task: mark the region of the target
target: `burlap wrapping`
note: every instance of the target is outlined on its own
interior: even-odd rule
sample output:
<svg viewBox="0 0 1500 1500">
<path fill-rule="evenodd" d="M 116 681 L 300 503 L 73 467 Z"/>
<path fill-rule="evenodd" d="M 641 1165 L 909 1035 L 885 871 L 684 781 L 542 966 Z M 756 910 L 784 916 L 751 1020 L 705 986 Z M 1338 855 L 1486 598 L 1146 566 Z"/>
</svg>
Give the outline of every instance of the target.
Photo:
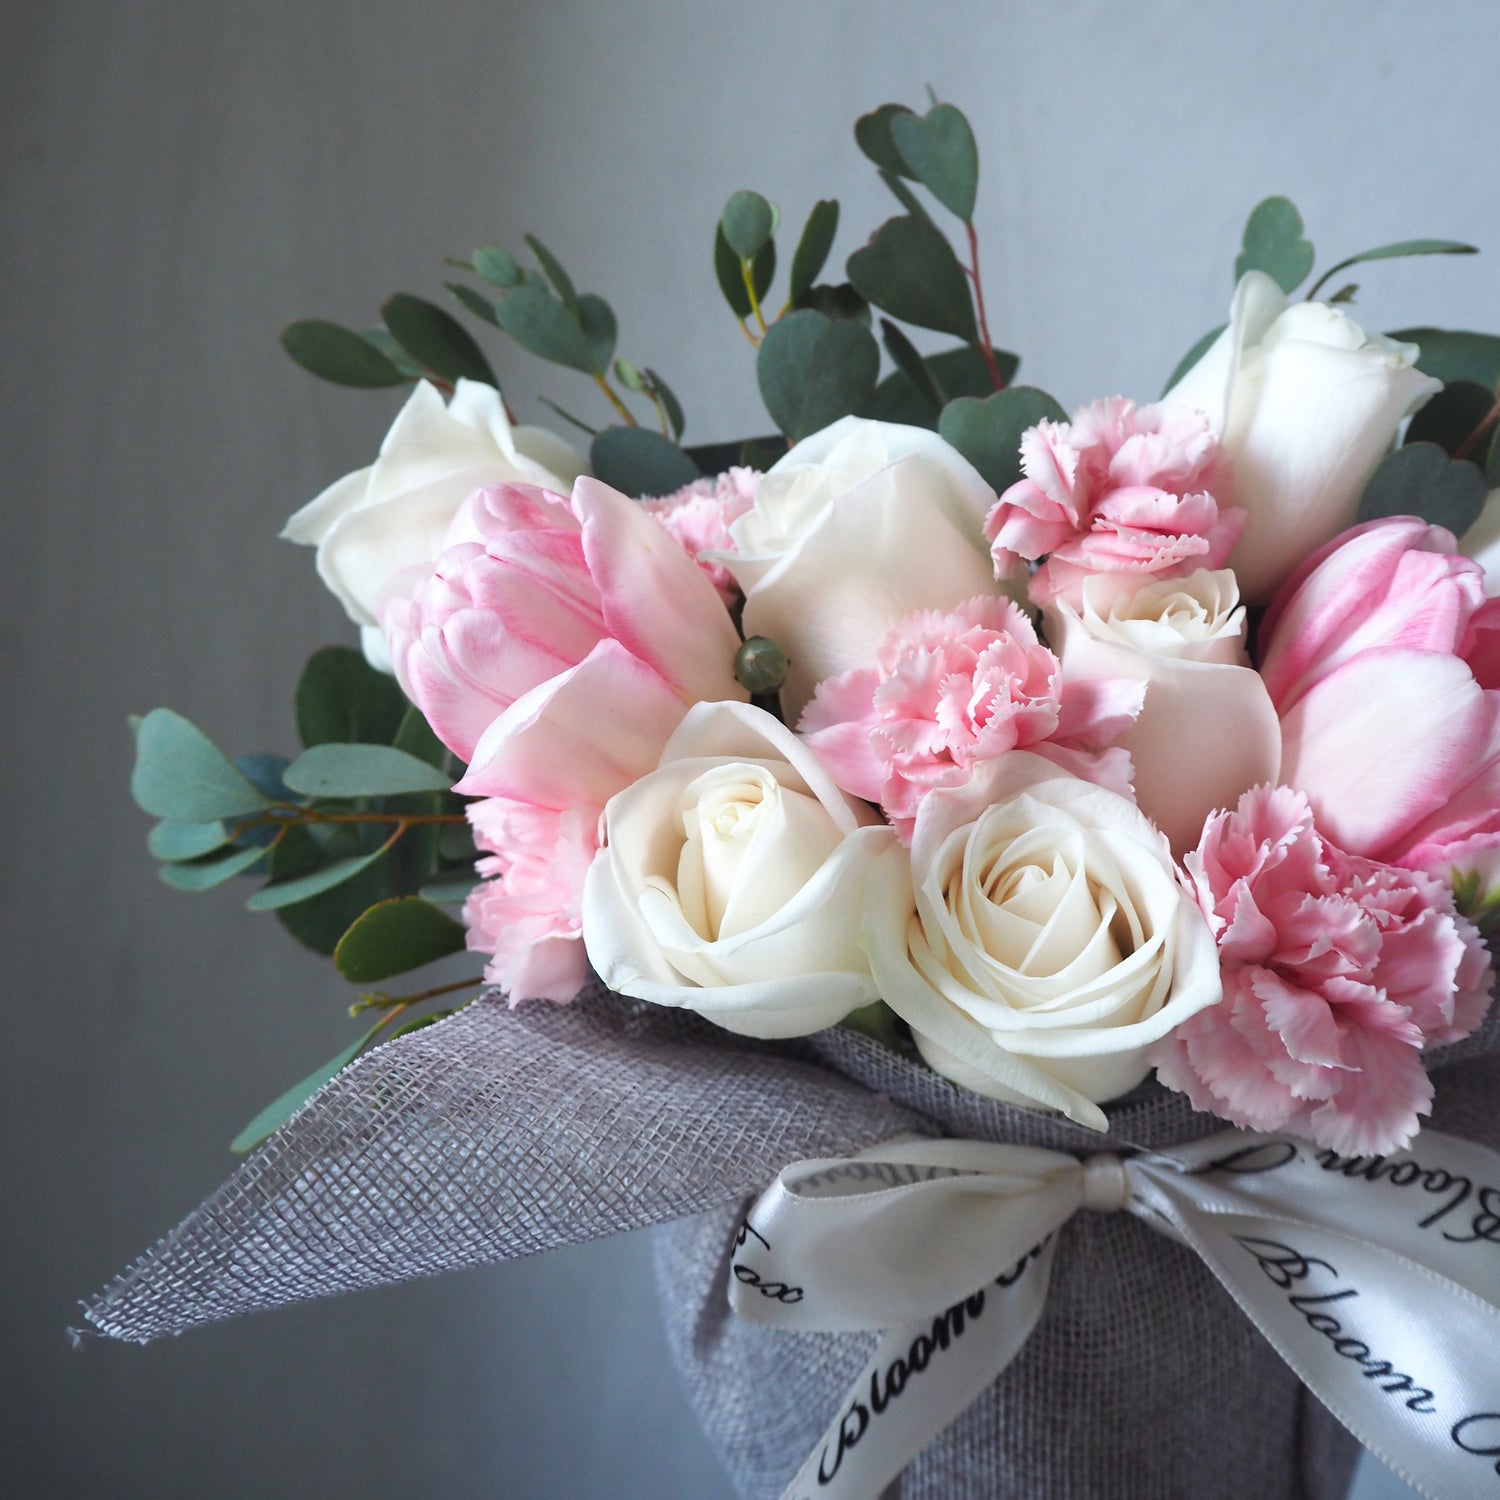
<svg viewBox="0 0 1500 1500">
<path fill-rule="evenodd" d="M 780 1047 L 745 1042 L 690 1016 L 594 993 L 565 1008 L 539 1002 L 511 1010 L 494 997 L 368 1054 L 338 1076 L 170 1235 L 84 1307 L 101 1334 L 141 1342 L 225 1317 L 484 1263 L 697 1214 L 660 1235 L 658 1265 L 668 1331 L 699 1418 L 745 1496 L 776 1496 L 819 1436 L 871 1346 L 868 1337 L 778 1334 L 742 1323 L 727 1311 L 727 1250 L 743 1204 L 794 1159 L 845 1154 L 911 1131 L 1020 1142 L 1079 1152 L 1171 1144 L 1222 1127 L 1158 1089 L 1111 1109 L 1110 1137 L 969 1095 L 866 1038 L 841 1030 Z M 1336 1500 L 1346 1486 L 1355 1450 L 1192 1255 L 1126 1215 L 1080 1215 L 1064 1231 L 1046 1315 L 1020 1359 L 902 1476 L 899 1495 L 926 1500 L 1150 1500 L 1211 1495 L 1226 1500 Z M 1500 1020 L 1436 1067 L 1439 1128 L 1496 1146 L 1500 1125 L 1487 1099 Z"/>
</svg>

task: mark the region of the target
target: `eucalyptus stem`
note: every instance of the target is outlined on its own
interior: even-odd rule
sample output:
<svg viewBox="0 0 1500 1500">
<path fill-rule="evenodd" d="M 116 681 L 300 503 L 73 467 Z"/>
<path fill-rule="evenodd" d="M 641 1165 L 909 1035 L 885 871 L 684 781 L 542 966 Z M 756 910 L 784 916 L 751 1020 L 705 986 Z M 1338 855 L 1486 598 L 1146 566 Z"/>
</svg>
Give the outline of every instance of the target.
<svg viewBox="0 0 1500 1500">
<path fill-rule="evenodd" d="M 1498 391 L 1490 408 L 1473 430 L 1454 452 L 1453 459 L 1464 459 L 1469 458 L 1482 439 L 1500 420 L 1500 391 Z"/>
<path fill-rule="evenodd" d="M 595 374 L 593 378 L 622 419 L 625 424 L 632 427 L 639 425 L 636 419 L 611 386 L 605 376 L 601 374 Z"/>
<path fill-rule="evenodd" d="M 744 284 L 761 336 L 764 337 L 767 331 L 767 324 L 755 288 L 751 262 L 741 259 L 741 271 Z"/>
<path fill-rule="evenodd" d="M 991 337 L 988 325 L 980 270 L 977 233 L 971 220 L 966 225 L 971 261 L 969 273 L 974 289 L 980 336 L 979 350 L 996 391 L 1004 390 L 1005 383 L 994 356 Z"/>
<path fill-rule="evenodd" d="M 403 1008 L 457 991 L 480 987 L 484 983 L 483 975 L 435 987 L 413 995 L 395 996 L 378 991 L 361 993 L 360 998 L 348 1008 L 351 1017 L 371 1009 Z"/>
</svg>

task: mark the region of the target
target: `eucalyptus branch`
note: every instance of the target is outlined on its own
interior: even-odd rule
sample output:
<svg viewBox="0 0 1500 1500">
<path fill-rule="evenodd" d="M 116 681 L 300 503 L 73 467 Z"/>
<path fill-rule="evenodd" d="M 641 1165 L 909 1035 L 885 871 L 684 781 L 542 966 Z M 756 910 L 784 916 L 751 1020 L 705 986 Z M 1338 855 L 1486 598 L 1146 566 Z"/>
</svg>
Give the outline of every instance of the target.
<svg viewBox="0 0 1500 1500">
<path fill-rule="evenodd" d="M 980 333 L 980 352 L 996 391 L 1004 390 L 1005 384 L 993 352 L 992 341 L 987 321 L 984 297 L 980 272 L 977 234 L 971 219 L 966 224 L 971 263 L 968 272 L 973 285 Z"/>
</svg>

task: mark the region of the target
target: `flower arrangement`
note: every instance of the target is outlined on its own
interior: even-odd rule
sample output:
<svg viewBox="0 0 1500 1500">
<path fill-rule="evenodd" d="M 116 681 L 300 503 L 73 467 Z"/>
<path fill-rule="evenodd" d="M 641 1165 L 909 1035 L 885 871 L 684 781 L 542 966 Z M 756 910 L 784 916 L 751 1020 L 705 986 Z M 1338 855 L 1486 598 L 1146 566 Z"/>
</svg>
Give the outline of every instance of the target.
<svg viewBox="0 0 1500 1500">
<path fill-rule="evenodd" d="M 1356 286 L 1318 295 L 1356 263 L 1471 251 L 1448 240 L 1408 240 L 1340 260 L 1294 302 L 1314 259 L 1293 205 L 1270 197 L 1249 216 L 1227 323 L 1201 339 L 1153 402 L 1106 397 L 1069 412 L 1017 376 L 988 330 L 975 226 L 978 150 L 962 112 L 940 103 L 924 113 L 889 104 L 859 120 L 855 139 L 904 209 L 848 257 L 843 281 L 821 280 L 840 224 L 837 202 L 818 202 L 799 237 L 774 315 L 779 214 L 759 193 L 732 195 L 715 232 L 714 267 L 778 434 L 712 450 L 683 448 L 684 409 L 661 375 L 618 356 L 616 315 L 531 237 L 533 267 L 497 246 L 475 251 L 449 290 L 464 311 L 596 386 L 616 421 L 599 428 L 555 406 L 589 450 L 514 421 L 483 349 L 452 313 L 405 293 L 388 300 L 376 331 L 297 322 L 282 341 L 311 372 L 350 386 L 411 388 L 372 466 L 337 481 L 287 522 L 362 638 L 315 654 L 296 689 L 300 754 L 227 757 L 183 717 L 159 708 L 138 721 L 134 786 L 165 881 L 187 891 L 261 877 L 251 901 L 365 987 L 469 949 L 508 1004 L 598 1005 L 597 986 L 776 1048 L 835 1029 L 973 1095 L 1108 1135 L 1118 1106 L 1170 1092 L 1255 1138 L 1290 1134 L 1337 1160 L 1383 1159 L 1411 1145 L 1435 1100 L 1429 1061 L 1483 1026 L 1495 977 L 1485 940 L 1500 903 L 1500 606 L 1485 585 L 1500 569 L 1500 337 L 1426 328 L 1372 335 L 1349 314 Z M 256 1147 L 363 1051 L 455 1013 L 443 1000 L 478 981 L 400 994 L 367 989 L 351 1008 L 379 1014 L 367 1034 L 250 1123 L 235 1149 Z M 785 1308 L 804 1284 L 743 1261 L 734 1275 Z M 940 1155 L 923 1166 L 940 1179 L 999 1170 Z M 790 1240 L 807 1183 L 781 1177 Z M 958 341 L 923 354 L 900 323 Z M 827 1464 L 856 1466 L 847 1418 Z M 1040 1256 L 1052 1230 L 1015 1247 L 1021 1268 Z M 1066 1208 L 1102 1193 L 1095 1172 Z"/>
</svg>

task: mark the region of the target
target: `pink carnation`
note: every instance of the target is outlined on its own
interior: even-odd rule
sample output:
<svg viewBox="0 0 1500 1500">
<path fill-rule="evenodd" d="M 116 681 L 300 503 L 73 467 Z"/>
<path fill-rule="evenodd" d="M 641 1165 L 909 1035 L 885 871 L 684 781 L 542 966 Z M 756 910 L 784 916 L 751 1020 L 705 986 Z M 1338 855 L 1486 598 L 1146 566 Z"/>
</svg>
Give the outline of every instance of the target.
<svg viewBox="0 0 1500 1500">
<path fill-rule="evenodd" d="M 491 797 L 468 804 L 467 812 L 477 846 L 489 856 L 477 860 L 476 869 L 485 879 L 470 893 L 463 910 L 468 949 L 491 955 L 484 977 L 516 998 L 543 998 L 566 1003 L 582 989 L 589 971 L 582 941 L 581 897 L 584 877 L 598 847 L 598 810 L 587 807 L 559 811 L 505 798 Z"/>
<path fill-rule="evenodd" d="M 1142 707 L 1143 684 L 1127 681 L 1063 683 L 1058 659 L 1040 642 L 1027 615 L 1009 599 L 980 596 L 951 611 L 920 611 L 904 618 L 880 639 L 875 664 L 823 680 L 800 720 L 799 731 L 843 789 L 883 807 L 905 842 L 909 842 L 920 800 L 931 790 L 966 785 L 976 765 L 1016 749 L 1034 749 L 1079 775 L 1129 795 L 1130 760 L 1124 751 L 1096 751 L 1131 723 Z"/>
<path fill-rule="evenodd" d="M 1117 396 L 1078 409 L 1070 424 L 1043 420 L 1022 435 L 1021 454 L 1025 478 L 1010 486 L 992 509 L 985 525 L 999 577 L 1024 573 L 1023 563 L 1046 559 L 1030 581 L 1031 598 L 1040 608 L 1061 597 L 1077 607 L 1083 580 L 1096 573 L 1126 573 L 1148 578 L 1171 578 L 1223 567 L 1246 522 L 1245 512 L 1227 505 L 1232 496 L 1232 469 L 1204 415 L 1191 409 L 1153 404 L 1141 408 Z"/>
<path fill-rule="evenodd" d="M 732 553 L 737 549 L 729 527 L 754 506 L 759 474 L 750 468 L 734 467 L 715 478 L 702 478 L 667 496 L 642 502 L 642 508 L 673 536 L 713 584 L 727 608 L 732 608 L 742 595 L 738 585 L 723 563 L 704 556 L 705 552 Z"/>
<path fill-rule="evenodd" d="M 1165 1084 L 1187 1093 L 1195 1104 L 1247 1129 L 1298 1132 L 1341 1154 L 1379 1154 L 1406 1146 L 1430 1106 L 1433 1091 L 1421 1058 L 1424 1047 L 1460 1040 L 1481 1023 L 1494 974 L 1476 928 L 1455 912 L 1448 888 L 1428 875 L 1345 854 L 1317 833 L 1307 797 L 1291 788 L 1262 785 L 1245 792 L 1235 811 L 1219 813 L 1207 822 L 1199 849 L 1185 860 L 1198 901 L 1216 934 L 1222 964 L 1224 1000 L 1186 1021 L 1157 1047 L 1153 1059 Z"/>
</svg>

